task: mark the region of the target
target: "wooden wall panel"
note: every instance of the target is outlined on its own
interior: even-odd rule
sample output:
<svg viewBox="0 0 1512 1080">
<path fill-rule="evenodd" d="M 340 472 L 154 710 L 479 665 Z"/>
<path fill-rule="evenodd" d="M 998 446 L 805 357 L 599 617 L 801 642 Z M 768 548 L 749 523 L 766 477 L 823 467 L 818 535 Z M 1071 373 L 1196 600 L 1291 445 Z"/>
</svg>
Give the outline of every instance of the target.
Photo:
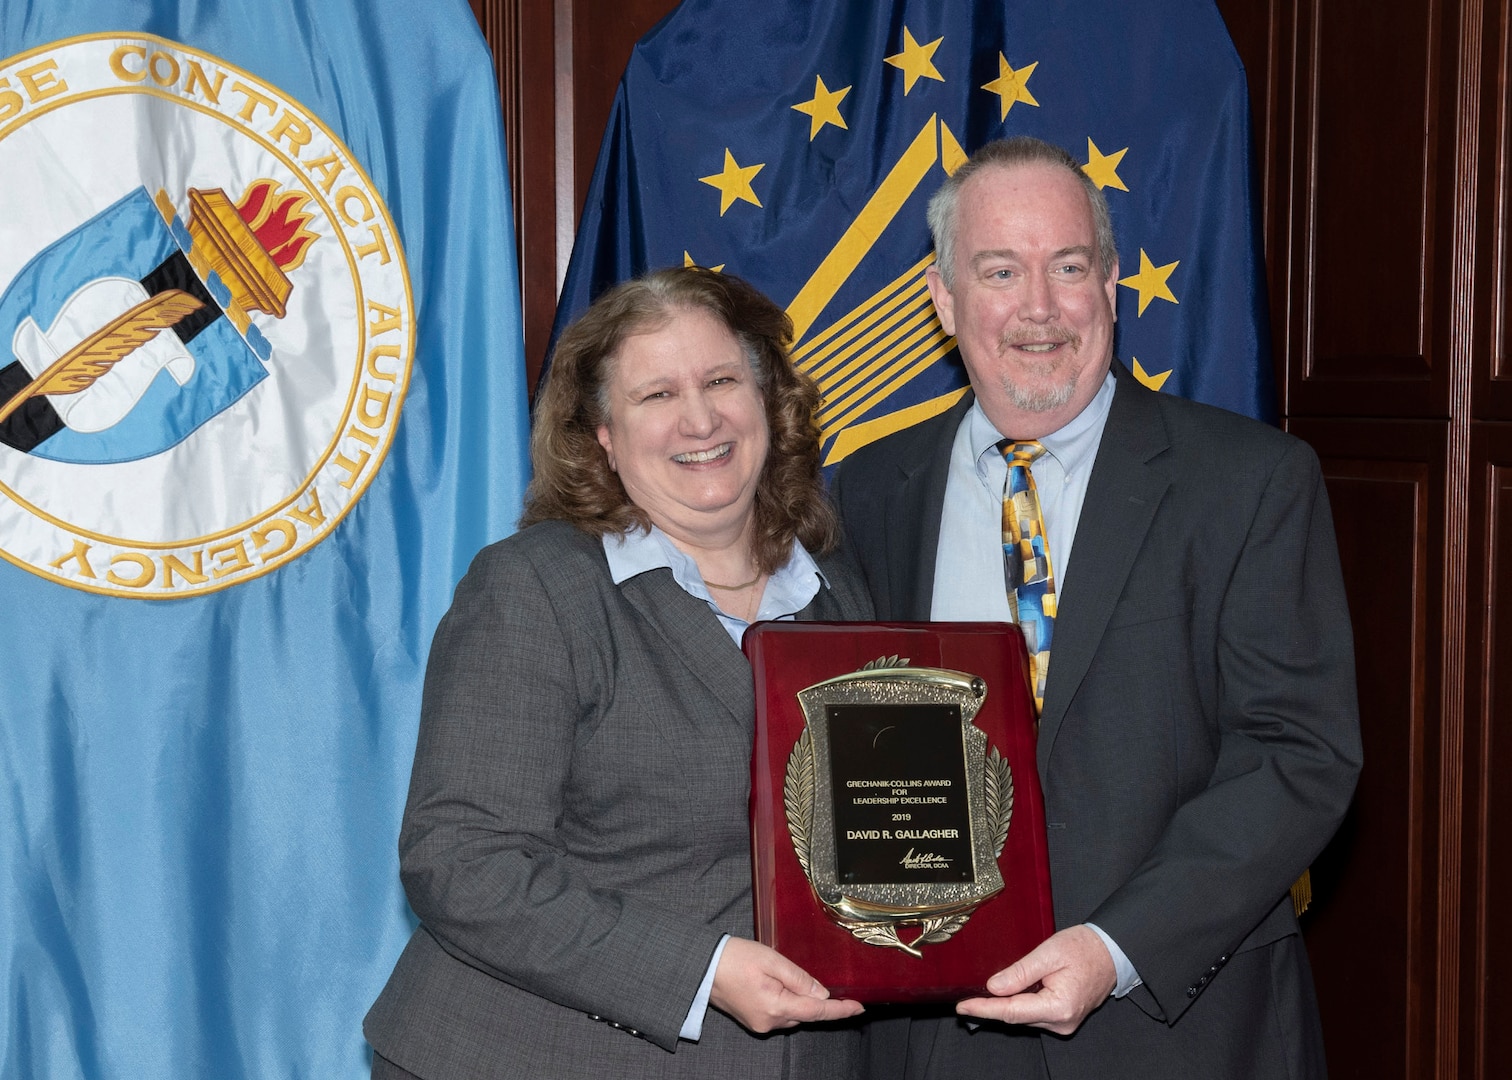
<svg viewBox="0 0 1512 1080">
<path fill-rule="evenodd" d="M 1415 7 L 1394 18 L 1381 18 L 1379 4 L 1366 0 L 1321 4 L 1314 9 L 1314 179 L 1312 375 L 1326 377 L 1356 372 L 1418 378 L 1424 374 L 1424 323 L 1434 269 L 1428 248 L 1438 220 L 1439 137 L 1436 127 L 1424 128 L 1423 117 L 1439 111 L 1432 59 L 1439 36 L 1430 3 Z"/>
<path fill-rule="evenodd" d="M 521 293 L 529 386 L 533 388 L 544 361 L 559 294 L 583 204 L 620 76 L 636 41 L 676 5 L 677 0 L 469 0 L 494 51 L 506 126 L 521 278 Z"/>
<path fill-rule="evenodd" d="M 1332 844 L 1313 865 L 1315 905 L 1302 920 L 1315 973 L 1332 1076 L 1411 1080 L 1432 1075 L 1435 950 L 1441 788 L 1436 713 L 1440 675 L 1436 626 L 1443 584 L 1435 552 L 1441 550 L 1447 427 L 1443 422 L 1302 420 L 1290 427 L 1320 453 L 1334 514 L 1355 635 L 1365 764 L 1352 810 Z"/>
<path fill-rule="evenodd" d="M 556 304 L 558 258 L 556 128 L 555 120 L 557 89 L 554 48 L 555 5 L 541 0 L 469 0 L 494 53 L 504 119 L 521 290 L 520 298 L 527 359 L 527 385 L 533 389 L 543 358 Z"/>
<path fill-rule="evenodd" d="M 1288 384 L 1284 411 L 1293 414 L 1377 416 L 1444 416 L 1448 414 L 1447 312 L 1450 262 L 1445 246 L 1454 235 L 1457 8 L 1434 0 L 1393 0 L 1387 16 L 1377 0 L 1296 0 L 1289 15 L 1293 49 L 1277 75 L 1290 82 L 1292 138 L 1287 212 L 1291 229 L 1275 273 L 1284 292 L 1286 322 L 1278 342 L 1287 350 Z"/>
<path fill-rule="evenodd" d="M 635 42 L 676 6 L 678 0 L 571 0 L 572 7 L 575 204 L 575 220 L 579 218 L 618 85 Z"/>
<path fill-rule="evenodd" d="M 1492 670 L 1509 662 L 1485 621 L 1497 579 L 1480 522 L 1495 521 L 1492 491 L 1482 420 L 1512 420 L 1512 328 L 1508 327 L 1512 151 L 1508 0 L 1271 0 L 1266 96 L 1267 246 L 1277 343 L 1284 351 L 1283 411 L 1291 429 L 1309 439 L 1338 440 L 1336 428 L 1350 428 L 1358 461 L 1405 460 L 1393 441 L 1418 418 L 1437 418 L 1440 450 L 1426 457 L 1409 451 L 1406 460 L 1426 463 L 1433 533 L 1420 556 L 1429 567 L 1429 601 L 1412 625 L 1428 634 L 1412 664 L 1425 678 L 1413 734 L 1422 769 L 1412 775 L 1413 818 L 1391 824 L 1408 851 L 1414 894 L 1404 926 L 1406 1058 L 1388 1074 L 1426 1077 L 1501 1076 L 1512 1067 L 1489 1019 L 1512 1008 L 1493 983 L 1512 963 L 1512 934 L 1502 934 L 1483 914 L 1512 898 L 1498 889 L 1493 851 L 1507 839 L 1492 823 L 1511 806 L 1486 786 L 1495 746 Z M 1358 818 L 1384 826 L 1389 808 L 1370 794 L 1383 761 L 1370 742 L 1378 739 L 1374 656 L 1392 654 L 1403 626 L 1386 615 L 1363 620 L 1355 611 L 1367 753 Z M 1341 1024 L 1351 1040 L 1396 1040 L 1371 1026 L 1375 996 L 1333 995 L 1320 972 L 1332 1059 L 1350 1075 L 1368 1075 L 1387 1063 L 1334 1054 Z M 1341 957 L 1367 965 L 1343 940 L 1353 925 L 1324 913 L 1308 930 L 1310 946 L 1325 970 Z M 1340 535 L 1373 529 L 1380 535 L 1402 523 L 1378 517 L 1352 520 L 1368 509 L 1347 496 L 1340 515 Z M 1375 873 L 1386 897 L 1396 896 L 1383 863 L 1361 868 L 1358 847 L 1342 881 Z M 1366 550 L 1343 551 L 1350 582 L 1384 556 Z M 1391 756 L 1383 764 L 1394 783 L 1399 762 Z M 1314 442 L 1327 458 L 1345 447 Z M 1380 417 L 1375 425 L 1346 417 Z"/>
<path fill-rule="evenodd" d="M 1469 632 L 1467 744 L 1472 747 L 1467 764 L 1467 883 L 1464 925 L 1469 946 L 1464 964 L 1464 1076 L 1484 1080 L 1512 1076 L 1512 984 L 1506 977 L 1512 949 L 1512 825 L 1512 645 L 1512 423 L 1476 423 L 1471 438 L 1471 550 L 1476 553 L 1469 578 L 1472 594 L 1486 601 L 1474 607 Z"/>
<path fill-rule="evenodd" d="M 1473 365 L 1472 414 L 1478 419 L 1512 420 L 1512 195 L 1512 3 L 1504 0 L 1489 5 L 1484 20 L 1481 78 L 1484 105 L 1478 231 L 1480 239 L 1476 259 L 1478 274 L 1475 304 L 1477 320 Z"/>
</svg>

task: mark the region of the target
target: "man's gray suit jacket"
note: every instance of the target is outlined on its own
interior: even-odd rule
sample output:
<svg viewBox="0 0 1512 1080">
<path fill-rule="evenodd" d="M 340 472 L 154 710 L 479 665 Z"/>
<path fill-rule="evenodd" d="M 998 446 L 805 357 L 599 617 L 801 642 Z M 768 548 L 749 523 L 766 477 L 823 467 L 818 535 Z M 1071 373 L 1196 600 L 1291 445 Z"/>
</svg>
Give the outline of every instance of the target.
<svg viewBox="0 0 1512 1080">
<path fill-rule="evenodd" d="M 1075 562 L 1061 591 L 1038 742 L 1057 926 L 1093 921 L 1123 948 L 1144 981 L 1127 998 L 1107 1001 L 1069 1038 L 1039 1037 L 1052 1077 L 1309 1077 L 1325 1073 L 1315 999 L 1287 889 L 1334 833 L 1350 801 L 1361 760 L 1350 627 L 1329 510 L 1316 457 L 1304 443 L 1256 421 L 1146 389 L 1115 362 L 1116 390 L 1075 534 Z M 881 619 L 929 618 L 949 455 L 969 394 L 953 410 L 853 453 L 841 466 L 835 498 Z"/>
<path fill-rule="evenodd" d="M 752 936 L 748 799 L 754 701 L 750 668 L 705 602 L 688 596 L 662 568 L 613 585 L 600 541 L 562 522 L 529 528 L 479 553 L 437 631 L 427 670 L 418 748 L 400 840 L 401 877 L 420 925 L 364 1024 L 365 1034 L 378 1053 L 427 1080 L 460 1078 L 761 1077 L 848 1077 L 856 1064 L 857 1031 L 806 1029 L 759 1039 L 711 1008 L 697 1044 L 677 1037 L 721 934 Z M 800 618 L 869 618 L 871 607 L 856 573 L 838 560 L 819 560 L 829 581 Z"/>
</svg>

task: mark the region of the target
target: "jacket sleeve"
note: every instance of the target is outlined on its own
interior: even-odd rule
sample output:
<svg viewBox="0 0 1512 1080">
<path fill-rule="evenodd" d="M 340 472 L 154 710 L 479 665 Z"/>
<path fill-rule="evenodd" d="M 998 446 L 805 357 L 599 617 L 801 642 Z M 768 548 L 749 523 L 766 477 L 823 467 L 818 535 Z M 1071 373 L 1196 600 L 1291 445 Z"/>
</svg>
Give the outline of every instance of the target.
<svg viewBox="0 0 1512 1080">
<path fill-rule="evenodd" d="M 483 551 L 465 577 L 436 633 L 426 673 L 418 746 L 400 840 L 401 877 L 412 908 L 443 948 L 460 961 L 544 998 L 633 1028 L 664 1049 L 675 1050 L 680 1029 L 721 935 L 718 930 L 685 913 L 594 885 L 565 854 L 558 835 L 577 741 L 599 721 L 614 692 L 608 667 L 590 653 L 607 651 L 607 626 L 590 630 L 582 619 L 566 620 L 529 556 L 505 543 Z"/>
<path fill-rule="evenodd" d="M 1216 668 L 1216 696 L 1206 728 L 1216 739 L 1214 765 L 1205 786 L 1180 801 L 1158 840 L 1132 873 L 1089 917 L 1123 948 L 1144 980 L 1134 999 L 1147 1011 L 1170 1024 L 1191 1004 L 1248 936 L 1255 946 L 1295 930 L 1285 891 L 1325 846 L 1348 807 L 1361 763 L 1351 632 L 1328 503 L 1316 457 L 1306 445 L 1291 440 L 1264 485 L 1218 604 L 1215 655 L 1189 660 Z"/>
</svg>

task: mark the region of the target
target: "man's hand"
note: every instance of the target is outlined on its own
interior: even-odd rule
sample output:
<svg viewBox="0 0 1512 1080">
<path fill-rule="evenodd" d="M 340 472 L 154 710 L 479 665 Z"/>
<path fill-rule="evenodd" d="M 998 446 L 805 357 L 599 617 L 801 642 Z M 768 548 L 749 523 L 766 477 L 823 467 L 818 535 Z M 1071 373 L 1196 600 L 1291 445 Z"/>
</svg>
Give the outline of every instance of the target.
<svg viewBox="0 0 1512 1080">
<path fill-rule="evenodd" d="M 807 1022 L 839 1020 L 863 1012 L 862 1003 L 844 999 L 831 1000 L 827 989 L 805 971 L 777 952 L 755 941 L 732 936 L 727 943 L 716 970 L 710 997 L 711 1004 L 753 1032 L 762 1033 Z"/>
<path fill-rule="evenodd" d="M 1106 946 L 1094 931 L 1080 924 L 1055 933 L 1025 957 L 989 978 L 987 988 L 993 996 L 963 1000 L 956 1005 L 960 1015 L 1037 1027 L 1062 1035 L 1071 1035 L 1091 1012 L 1103 1003 L 1117 985 L 1116 969 Z M 1027 992 L 1038 982 L 1039 990 Z"/>
</svg>

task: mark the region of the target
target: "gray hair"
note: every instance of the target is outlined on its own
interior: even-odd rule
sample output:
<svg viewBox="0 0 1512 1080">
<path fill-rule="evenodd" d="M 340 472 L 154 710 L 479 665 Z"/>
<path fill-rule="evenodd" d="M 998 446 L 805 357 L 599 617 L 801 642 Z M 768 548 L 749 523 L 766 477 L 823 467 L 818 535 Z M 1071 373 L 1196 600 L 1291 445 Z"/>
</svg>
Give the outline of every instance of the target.
<svg viewBox="0 0 1512 1080">
<path fill-rule="evenodd" d="M 967 181 L 978 172 L 989 167 L 1010 168 L 1022 165 L 1036 164 L 1062 168 L 1075 177 L 1086 193 L 1094 224 L 1098 260 L 1105 280 L 1113 271 L 1117 256 L 1108 204 L 1102 192 L 1072 156 L 1059 146 L 1027 135 L 990 142 L 981 147 L 945 181 L 928 202 L 927 219 L 935 247 L 937 268 L 946 287 L 953 288 L 956 223 L 960 191 Z"/>
</svg>

